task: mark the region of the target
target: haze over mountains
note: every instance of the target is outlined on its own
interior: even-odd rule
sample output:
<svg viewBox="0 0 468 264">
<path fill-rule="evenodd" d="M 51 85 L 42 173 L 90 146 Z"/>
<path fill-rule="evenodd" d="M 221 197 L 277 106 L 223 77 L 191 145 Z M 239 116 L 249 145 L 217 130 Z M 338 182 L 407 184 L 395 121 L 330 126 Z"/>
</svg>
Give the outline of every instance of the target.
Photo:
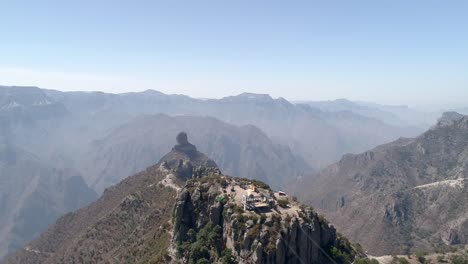
<svg viewBox="0 0 468 264">
<path fill-rule="evenodd" d="M 365 102 L 355 102 L 345 99 L 337 99 L 332 101 L 309 101 L 301 102 L 316 108 L 326 111 L 334 112 L 347 111 L 371 118 L 375 118 L 389 124 L 399 126 L 410 126 L 426 129 L 433 124 L 442 113 L 442 110 L 437 110 L 428 112 L 424 112 L 416 109 L 412 109 L 404 105 L 380 105 L 375 103 Z"/>
<path fill-rule="evenodd" d="M 162 263 L 256 263 L 260 264 L 285 263 L 297 264 L 302 263 L 320 264 L 337 263 L 349 263 L 357 253 L 346 238 L 337 235 L 336 230 L 314 212 L 294 202 L 290 208 L 277 208 L 262 212 L 244 210 L 238 192 L 243 192 L 248 179 L 236 179 L 223 175 L 213 160 L 197 150 L 195 146 L 187 141 L 186 133 L 182 133 L 177 137 L 178 143 L 158 163 L 108 189 L 99 200 L 84 208 L 61 218 L 39 237 L 12 256 L 6 259 L 6 263 Z M 257 192 L 273 193 L 268 186 L 256 180 L 255 184 Z M 335 249 L 341 254 L 333 257 L 328 255 Z M 232 195 L 225 194 L 228 188 Z M 238 191 L 230 191 L 234 187 Z"/>
<path fill-rule="evenodd" d="M 87 186 L 78 171 L 58 165 L 54 166 L 53 160 L 57 160 L 52 146 L 59 141 L 52 140 L 52 136 L 49 132 L 59 125 L 68 113 L 63 105 L 53 102 L 38 89 L 28 88 L 21 90 L 14 88 L 2 88 L 0 94 L 0 220 L 2 224 L 0 228 L 0 257 L 16 250 L 44 230 L 52 222 L 65 212 L 78 209 L 97 198 L 96 193 Z"/>
<path fill-rule="evenodd" d="M 240 127 L 228 124 L 211 117 L 183 116 L 172 117 L 162 114 L 141 116 L 111 131 L 108 136 L 91 144 L 88 155 L 85 155 L 82 167 L 87 181 L 94 189 L 101 191 L 105 188 L 118 182 L 125 177 L 141 170 L 153 164 L 172 148 L 173 135 L 179 131 L 186 131 L 195 145 L 200 146 L 200 150 L 213 158 L 226 173 L 263 180 L 277 187 L 281 186 L 297 177 L 302 175 L 311 170 L 302 158 L 294 156 L 288 147 L 276 144 L 270 139 L 257 127 L 250 125 Z"/>
<path fill-rule="evenodd" d="M 274 99 L 269 96 L 249 93 L 218 99 L 200 100 L 181 95 L 168 95 L 152 90 L 136 93 L 112 94 L 97 92 L 63 92 L 32 87 L 0 87 L 0 139 L 2 143 L 0 159 L 0 186 L 2 190 L 0 204 L 0 218 L 7 223 L 0 231 L 0 257 L 15 251 L 26 242 L 41 232 L 59 216 L 89 203 L 107 188 L 155 163 L 172 147 L 174 134 L 180 131 L 187 131 L 197 146 L 217 163 L 223 172 L 236 176 L 265 181 L 275 188 L 290 188 L 294 182 L 312 182 L 310 186 L 317 187 L 310 175 L 340 159 L 343 154 L 361 152 L 402 137 L 416 136 L 423 131 L 433 117 L 406 107 L 382 106 L 351 102 L 339 102 L 340 108 L 331 102 L 293 104 L 282 98 Z M 37 216 L 43 219 L 39 224 L 36 220 Z"/>
<path fill-rule="evenodd" d="M 328 216 L 332 223 L 351 239 L 362 244 L 372 254 L 399 254 L 423 250 L 433 252 L 447 245 L 458 245 L 468 243 L 468 192 L 467 188 L 468 170 L 468 117 L 453 112 L 447 113 L 429 130 L 416 138 L 404 138 L 357 155 L 353 154 L 345 155 L 339 162 L 328 167 L 307 181 L 301 183 L 303 198 L 320 212 Z"/>
<path fill-rule="evenodd" d="M 327 112 L 305 105 L 295 105 L 282 98 L 274 99 L 267 95 L 245 93 L 240 95 L 217 99 L 200 100 L 181 95 L 166 95 L 156 91 L 149 90 L 141 93 L 108 94 L 104 93 L 68 93 L 53 91 L 46 91 L 51 98 L 63 104 L 74 113 L 83 119 L 93 118 L 101 128 L 104 124 L 115 125 L 141 114 L 149 114 L 164 113 L 170 115 L 195 115 L 215 117 L 225 122 L 237 125 L 254 125 L 261 129 L 273 140 L 281 144 L 289 146 L 294 153 L 303 157 L 311 167 L 317 169 L 337 160 L 345 153 L 362 151 L 379 144 L 387 142 L 402 136 L 416 135 L 424 130 L 412 127 L 390 125 L 373 118 L 368 118 L 352 112 Z"/>
<path fill-rule="evenodd" d="M 64 170 L 59 170 L 42 163 L 38 158 L 31 154 L 11 146 L 4 146 L 0 150 L 1 159 L 0 164 L 0 220 L 2 224 L 0 228 L 0 256 L 15 251 L 46 229 L 48 225 L 54 221 L 65 212 L 76 210 L 97 198 L 96 193 L 87 186 L 83 179 L 75 172 Z"/>
</svg>

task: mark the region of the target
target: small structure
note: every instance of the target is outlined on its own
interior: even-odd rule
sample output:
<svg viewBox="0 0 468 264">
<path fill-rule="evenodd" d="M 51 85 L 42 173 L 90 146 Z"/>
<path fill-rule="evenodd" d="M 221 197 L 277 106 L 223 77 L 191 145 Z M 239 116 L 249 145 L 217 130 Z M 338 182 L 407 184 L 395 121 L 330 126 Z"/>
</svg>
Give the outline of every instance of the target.
<svg viewBox="0 0 468 264">
<path fill-rule="evenodd" d="M 252 210 L 266 208 L 270 208 L 269 198 L 264 195 L 257 192 L 252 190 L 253 189 L 249 189 L 248 191 L 247 189 L 247 194 L 242 195 L 242 201 L 244 206 L 244 210 Z"/>
</svg>

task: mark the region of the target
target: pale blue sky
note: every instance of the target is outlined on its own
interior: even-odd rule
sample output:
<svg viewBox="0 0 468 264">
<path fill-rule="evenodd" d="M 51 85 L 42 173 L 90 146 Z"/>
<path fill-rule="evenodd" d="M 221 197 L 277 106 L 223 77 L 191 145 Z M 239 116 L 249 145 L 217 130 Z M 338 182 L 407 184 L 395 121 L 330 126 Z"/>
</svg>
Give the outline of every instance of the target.
<svg viewBox="0 0 468 264">
<path fill-rule="evenodd" d="M 197 97 L 221 97 L 246 91 L 269 94 L 295 100 L 320 100 L 342 98 L 390 103 L 421 104 L 468 102 L 468 1 L 417 0 L 407 1 L 334 1 L 262 1 L 258 0 L 208 1 L 126 1 L 114 0 L 44 1 L 0 0 L 0 85 L 31 85 L 62 90 L 98 90 L 116 92 L 154 89 L 169 93 L 182 93 Z"/>
</svg>

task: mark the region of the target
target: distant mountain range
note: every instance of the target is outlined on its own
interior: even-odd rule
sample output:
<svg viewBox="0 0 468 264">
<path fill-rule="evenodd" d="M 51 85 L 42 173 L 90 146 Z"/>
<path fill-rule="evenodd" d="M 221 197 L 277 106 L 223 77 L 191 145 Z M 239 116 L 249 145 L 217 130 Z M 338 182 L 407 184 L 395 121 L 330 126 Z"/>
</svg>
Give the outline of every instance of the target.
<svg viewBox="0 0 468 264">
<path fill-rule="evenodd" d="M 451 112 L 444 114 L 437 124 L 421 135 L 415 138 L 403 138 L 391 143 L 380 146 L 360 154 L 345 155 L 339 162 L 328 167 L 316 175 L 299 184 L 301 193 L 305 201 L 327 216 L 333 224 L 354 241 L 359 242 L 373 255 L 406 253 L 418 250 L 436 251 L 449 245 L 466 244 L 468 239 L 468 117 Z"/>
<path fill-rule="evenodd" d="M 10 87 L 0 86 L 0 142 L 8 154 L 0 155 L 0 181 L 4 189 L 23 190 L 32 178 L 40 180 L 41 199 L 52 201 L 37 206 L 40 210 L 53 212 L 38 225 L 29 228 L 16 238 L 4 231 L 2 239 L 4 245 L 0 257 L 21 245 L 53 221 L 55 217 L 87 203 L 95 198 L 94 190 L 99 193 L 127 176 L 135 173 L 154 163 L 171 147 L 170 135 L 177 131 L 184 130 L 192 135 L 192 140 L 205 152 L 227 173 L 244 177 L 264 180 L 276 188 L 287 188 L 294 182 L 335 161 L 348 152 L 357 153 L 404 136 L 414 136 L 423 130 L 414 126 L 389 124 L 376 118 L 349 111 L 332 112 L 302 104 L 293 104 L 282 98 L 274 99 L 269 96 L 249 93 L 218 99 L 201 100 L 182 95 L 168 95 L 152 90 L 134 93 L 112 94 L 97 92 L 63 92 L 32 87 Z M 11 211 L 7 208 L 27 208 L 28 204 L 25 199 L 16 199 L 16 193 L 7 192 L 0 202 L 0 219 L 13 219 L 18 216 L 18 210 Z M 62 191 L 70 180 L 78 185 L 72 193 L 80 193 L 80 198 L 70 207 Z M 9 163 L 12 158 L 12 153 L 20 153 L 23 170 Z M 56 180 L 45 180 L 44 176 L 34 178 L 30 171 L 50 171 L 46 174 Z M 34 221 L 37 214 L 25 214 L 25 221 Z"/>
<path fill-rule="evenodd" d="M 110 94 L 98 92 L 89 93 L 81 92 L 63 92 L 44 90 L 50 97 L 64 105 L 83 122 L 88 123 L 86 127 L 102 128 L 105 132 L 106 128 L 122 124 L 141 114 L 154 114 L 211 116 L 228 123 L 240 126 L 247 125 L 255 125 L 273 140 L 281 144 L 289 146 L 292 151 L 306 160 L 309 166 L 315 169 L 323 167 L 340 158 L 342 154 L 360 152 L 380 144 L 396 139 L 401 136 L 414 136 L 424 130 L 419 128 L 403 125 L 398 126 L 387 124 L 379 120 L 351 112 L 328 112 L 303 104 L 293 104 L 282 98 L 274 99 L 267 95 L 246 93 L 219 99 L 200 100 L 181 95 L 168 95 L 152 90 L 136 93 Z M 95 132 L 106 135 L 100 131 Z"/>
<path fill-rule="evenodd" d="M 388 124 L 398 126 L 402 126 L 417 127 L 421 129 L 426 129 L 433 124 L 442 113 L 442 111 L 425 112 L 410 108 L 404 105 L 383 105 L 367 102 L 352 101 L 345 99 L 335 99 L 337 100 L 325 101 L 307 101 L 299 102 L 323 110 L 321 111 L 336 112 L 347 111 L 364 116 L 377 119 Z"/>
<path fill-rule="evenodd" d="M 100 192 L 105 188 L 117 183 L 126 176 L 136 173 L 153 164 L 172 148 L 173 135 L 180 131 L 185 131 L 190 135 L 192 142 L 201 147 L 201 151 L 209 154 L 216 162 L 224 172 L 242 177 L 259 179 L 267 182 L 278 188 L 290 182 L 294 182 L 297 177 L 303 175 L 311 170 L 304 160 L 299 157 L 294 156 L 288 147 L 276 144 L 259 129 L 250 125 L 239 127 L 234 125 L 230 125 L 210 117 L 182 116 L 172 117 L 162 114 L 141 116 L 113 130 L 103 139 L 94 141 L 88 151 L 83 158 L 83 163 L 79 166 L 91 187 Z"/>
</svg>

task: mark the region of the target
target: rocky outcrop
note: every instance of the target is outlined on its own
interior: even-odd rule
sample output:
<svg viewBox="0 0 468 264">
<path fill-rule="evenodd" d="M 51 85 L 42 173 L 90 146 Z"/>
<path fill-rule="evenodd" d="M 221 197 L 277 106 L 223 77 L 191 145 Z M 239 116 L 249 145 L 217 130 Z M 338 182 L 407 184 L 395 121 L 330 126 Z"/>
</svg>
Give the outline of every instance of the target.
<svg viewBox="0 0 468 264">
<path fill-rule="evenodd" d="M 95 202 L 86 207 L 62 217 L 43 234 L 5 261 L 10 264 L 36 263 L 40 264 L 65 263 L 257 263 L 349 263 L 353 260 L 355 252 L 348 241 L 337 234 L 334 228 L 310 209 L 303 208 L 293 199 L 283 201 L 281 209 L 277 206 L 278 202 L 269 186 L 259 181 L 224 176 L 207 158 L 188 143 L 184 134 L 178 134 L 178 144 L 160 163 L 126 179 L 116 185 L 105 190 L 102 196 Z M 245 211 L 242 205 L 246 194 L 251 198 L 260 197 L 263 211 Z M 189 163 L 192 169 L 189 174 L 172 181 L 174 174 L 181 171 L 177 161 L 170 157 Z"/>
<path fill-rule="evenodd" d="M 235 184 L 235 180 L 224 176 L 216 176 L 209 180 L 203 179 L 190 181 L 178 196 L 173 215 L 174 228 L 172 245 L 179 256 L 173 258 L 173 263 L 184 263 L 200 261 L 197 246 L 200 238 L 192 235 L 219 230 L 211 236 L 219 236 L 218 242 L 212 245 L 203 239 L 203 245 L 211 252 L 219 252 L 203 257 L 211 263 L 224 258 L 226 250 L 232 252 L 231 263 L 256 263 L 261 264 L 280 263 L 345 263 L 352 260 L 355 253 L 347 240 L 337 235 L 335 228 L 322 219 L 311 208 L 299 208 L 295 212 L 291 206 L 291 211 L 283 212 L 274 209 L 266 213 L 249 211 L 244 211 L 231 197 L 226 195 L 221 191 L 223 186 Z M 343 255 L 336 256 L 330 253 L 333 249 Z"/>
<path fill-rule="evenodd" d="M 468 208 L 468 117 L 454 112 L 444 114 L 433 127 L 418 137 L 407 139 L 401 139 L 360 154 L 349 154 L 344 156 L 340 162 L 330 166 L 318 174 L 309 183 L 301 183 L 303 198 L 320 212 L 325 214 L 347 237 L 363 245 L 372 255 L 404 254 L 420 250 L 435 251 L 447 246 L 466 243 Z"/>
<path fill-rule="evenodd" d="M 81 165 L 86 179 L 91 186 L 99 191 L 118 182 L 125 177 L 152 165 L 173 149 L 175 136 L 174 131 L 185 131 L 189 136 L 190 143 L 196 146 L 197 150 L 206 154 L 215 161 L 223 173 L 249 178 L 254 178 L 266 182 L 275 187 L 284 186 L 305 172 L 311 170 L 302 159 L 294 155 L 289 148 L 274 142 L 262 131 L 254 126 L 235 126 L 210 117 L 182 116 L 171 117 L 166 115 L 159 114 L 139 117 L 111 131 L 111 133 L 101 140 L 94 142 Z"/>
<path fill-rule="evenodd" d="M 189 143 L 187 134 L 184 132 L 180 132 L 176 138 L 177 144 L 173 148 L 171 152 L 162 157 L 158 164 L 162 165 L 164 167 L 169 170 L 172 170 L 178 178 L 182 180 L 186 180 L 192 178 L 195 172 L 197 167 L 216 169 L 218 168 L 217 164 L 213 160 L 209 159 L 206 155 L 200 152 L 196 149 L 195 145 Z"/>
<path fill-rule="evenodd" d="M 452 125 L 455 122 L 463 118 L 465 116 L 463 115 L 453 111 L 451 112 L 444 112 L 440 118 L 438 119 L 437 124 L 435 127 L 448 126 Z"/>
</svg>

